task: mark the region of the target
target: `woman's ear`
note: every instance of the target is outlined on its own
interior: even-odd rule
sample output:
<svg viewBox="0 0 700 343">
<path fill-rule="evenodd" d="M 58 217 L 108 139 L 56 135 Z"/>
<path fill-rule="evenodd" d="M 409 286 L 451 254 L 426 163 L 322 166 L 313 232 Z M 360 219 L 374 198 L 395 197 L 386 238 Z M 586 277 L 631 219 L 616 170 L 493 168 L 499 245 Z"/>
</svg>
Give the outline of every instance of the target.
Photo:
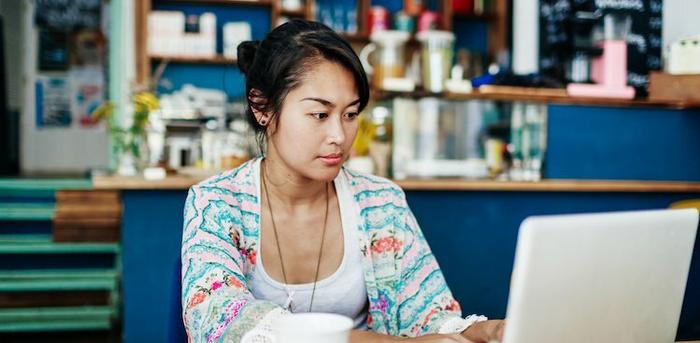
<svg viewBox="0 0 700 343">
<path fill-rule="evenodd" d="M 255 117 L 257 122 L 262 126 L 267 126 L 270 122 L 270 114 L 266 111 L 264 112 L 260 109 L 265 107 L 267 100 L 258 89 L 251 89 L 248 95 L 248 100 L 252 111 Z"/>
</svg>

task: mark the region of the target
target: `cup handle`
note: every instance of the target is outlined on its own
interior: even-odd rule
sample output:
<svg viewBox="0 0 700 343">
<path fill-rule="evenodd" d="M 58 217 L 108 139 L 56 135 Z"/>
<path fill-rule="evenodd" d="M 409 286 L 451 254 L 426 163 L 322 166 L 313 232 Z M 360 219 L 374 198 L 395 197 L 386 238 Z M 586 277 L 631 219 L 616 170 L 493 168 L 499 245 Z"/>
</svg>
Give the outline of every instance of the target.
<svg viewBox="0 0 700 343">
<path fill-rule="evenodd" d="M 274 343 L 278 343 L 274 335 L 268 332 L 260 330 L 252 330 L 244 334 L 240 342 L 243 343 L 259 343 L 261 342 L 255 340 L 255 338 L 262 337 L 266 339 L 266 342 Z"/>
<path fill-rule="evenodd" d="M 368 74 L 372 74 L 374 70 L 374 69 L 369 62 L 369 56 L 375 49 L 376 51 L 376 44 L 374 43 L 369 43 L 360 51 L 360 55 L 359 57 L 362 64 L 365 70 Z"/>
</svg>

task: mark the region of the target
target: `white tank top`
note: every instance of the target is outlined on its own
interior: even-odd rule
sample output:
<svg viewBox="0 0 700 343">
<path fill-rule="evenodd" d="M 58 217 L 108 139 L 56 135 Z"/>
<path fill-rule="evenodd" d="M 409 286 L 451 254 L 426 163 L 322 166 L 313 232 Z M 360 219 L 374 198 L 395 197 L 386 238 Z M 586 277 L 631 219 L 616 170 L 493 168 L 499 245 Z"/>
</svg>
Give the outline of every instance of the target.
<svg viewBox="0 0 700 343">
<path fill-rule="evenodd" d="M 312 311 L 341 314 L 353 319 L 356 329 L 366 329 L 368 299 L 362 265 L 362 256 L 357 236 L 359 212 L 359 208 L 353 198 L 345 175 L 341 171 L 334 181 L 339 203 L 344 242 L 344 255 L 338 269 L 330 276 L 317 282 L 314 298 Z M 260 241 L 256 258 L 256 266 L 249 284 L 253 295 L 257 299 L 262 299 L 274 302 L 285 309 L 291 297 L 292 312 L 307 312 L 311 298 L 313 283 L 286 285 L 271 278 L 264 269 L 260 247 L 263 241 Z M 260 195 L 260 159 L 255 163 L 254 170 L 256 186 Z"/>
</svg>

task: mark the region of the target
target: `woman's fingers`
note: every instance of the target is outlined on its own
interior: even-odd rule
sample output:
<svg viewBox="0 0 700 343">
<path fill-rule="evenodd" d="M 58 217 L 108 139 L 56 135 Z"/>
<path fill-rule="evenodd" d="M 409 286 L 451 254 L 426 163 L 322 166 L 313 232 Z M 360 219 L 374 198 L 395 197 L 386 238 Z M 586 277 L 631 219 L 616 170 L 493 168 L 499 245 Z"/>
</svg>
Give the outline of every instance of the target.
<svg viewBox="0 0 700 343">
<path fill-rule="evenodd" d="M 490 338 L 490 340 L 502 341 L 503 340 L 503 336 L 505 325 L 505 321 L 501 320 L 497 320 L 495 324 L 494 330 Z"/>
</svg>

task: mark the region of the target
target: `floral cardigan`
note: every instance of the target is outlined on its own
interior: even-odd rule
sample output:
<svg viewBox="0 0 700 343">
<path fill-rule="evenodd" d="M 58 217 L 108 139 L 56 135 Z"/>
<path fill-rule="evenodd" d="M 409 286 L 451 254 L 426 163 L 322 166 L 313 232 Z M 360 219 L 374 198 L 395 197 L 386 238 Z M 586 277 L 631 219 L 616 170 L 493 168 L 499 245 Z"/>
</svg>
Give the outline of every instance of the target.
<svg viewBox="0 0 700 343">
<path fill-rule="evenodd" d="M 251 330 L 269 330 L 271 321 L 277 316 L 285 315 L 285 311 L 272 302 L 254 298 L 247 284 L 252 276 L 258 251 L 260 207 L 253 167 L 255 160 L 251 160 L 236 169 L 220 174 L 191 187 L 185 204 L 182 249 L 182 298 L 184 323 L 191 342 L 238 342 Z M 372 331 L 398 336 L 413 337 L 431 333 L 451 333 L 463 330 L 475 319 L 461 319 L 460 307 L 451 294 L 443 275 L 399 187 L 390 181 L 374 176 L 362 174 L 343 168 L 341 172 L 346 174 L 352 194 L 360 209 L 359 239 L 363 260 L 363 268 L 369 302 L 368 327 Z"/>
</svg>

